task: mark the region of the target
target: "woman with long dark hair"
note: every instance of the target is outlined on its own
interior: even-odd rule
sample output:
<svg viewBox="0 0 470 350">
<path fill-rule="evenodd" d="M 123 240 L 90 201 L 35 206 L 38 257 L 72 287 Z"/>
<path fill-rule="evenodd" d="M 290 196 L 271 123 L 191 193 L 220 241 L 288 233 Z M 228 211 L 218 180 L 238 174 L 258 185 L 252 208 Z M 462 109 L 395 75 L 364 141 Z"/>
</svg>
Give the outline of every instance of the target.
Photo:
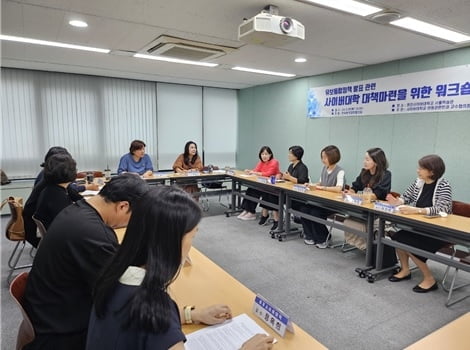
<svg viewBox="0 0 470 350">
<path fill-rule="evenodd" d="M 94 307 L 90 320 L 87 341 L 87 350 L 130 349 L 134 350 L 149 349 L 155 350 L 164 349 L 177 350 L 184 349 L 185 337 L 181 329 L 181 318 L 186 320 L 189 312 L 190 322 L 212 324 L 220 323 L 231 317 L 230 307 L 223 305 L 214 305 L 207 308 L 179 311 L 177 306 L 168 293 L 168 287 L 176 278 L 190 249 L 202 215 L 199 207 L 188 194 L 175 187 L 159 186 L 144 194 L 133 210 L 121 247 L 98 279 L 94 292 Z M 271 346 L 272 337 L 262 337 L 262 341 Z M 257 349 L 254 347 L 247 347 L 247 342 L 242 349 Z M 258 336 L 254 341 L 258 345 L 261 341 Z M 268 349 L 271 347 L 259 347 L 259 349 Z"/>
<path fill-rule="evenodd" d="M 363 167 L 359 175 L 353 183 L 350 189 L 345 192 L 355 193 L 364 190 L 364 188 L 370 188 L 372 192 L 370 200 L 384 200 L 391 189 L 391 173 L 388 169 L 388 163 L 384 151 L 380 148 L 372 148 L 366 151 L 363 163 Z"/>
<path fill-rule="evenodd" d="M 197 171 L 199 172 L 203 170 L 203 166 L 202 161 L 198 154 L 197 145 L 194 141 L 188 141 L 185 145 L 184 149 L 184 153 L 180 154 L 175 161 L 173 165 L 173 170 L 177 173 L 185 174 L 190 171 Z M 186 183 L 181 186 L 186 192 L 191 193 L 198 193 L 200 190 L 197 184 L 192 181 L 191 183 Z M 196 201 L 199 197 L 195 194 L 194 198 Z"/>
</svg>

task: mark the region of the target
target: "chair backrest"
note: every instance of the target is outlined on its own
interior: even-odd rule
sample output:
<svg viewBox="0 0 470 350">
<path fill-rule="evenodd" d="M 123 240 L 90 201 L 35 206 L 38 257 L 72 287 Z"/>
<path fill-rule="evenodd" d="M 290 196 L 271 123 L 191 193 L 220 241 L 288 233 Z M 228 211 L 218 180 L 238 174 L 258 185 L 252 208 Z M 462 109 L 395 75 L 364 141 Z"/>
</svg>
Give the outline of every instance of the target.
<svg viewBox="0 0 470 350">
<path fill-rule="evenodd" d="M 470 217 L 470 203 L 468 203 L 457 201 L 453 201 L 452 204 L 452 213 L 456 215 L 468 217 Z"/>
<path fill-rule="evenodd" d="M 41 237 L 43 237 L 45 236 L 47 231 L 43 223 L 33 215 L 32 218 L 34 222 L 35 222 L 38 229 L 41 235 Z"/>
<path fill-rule="evenodd" d="M 24 272 L 15 277 L 15 278 L 10 285 L 10 294 L 18 306 L 22 314 L 23 319 L 19 327 L 18 333 L 17 337 L 16 350 L 21 350 L 27 344 L 33 341 L 35 337 L 35 332 L 29 317 L 23 307 L 23 299 L 27 281 L 28 276 L 28 272 Z"/>
</svg>

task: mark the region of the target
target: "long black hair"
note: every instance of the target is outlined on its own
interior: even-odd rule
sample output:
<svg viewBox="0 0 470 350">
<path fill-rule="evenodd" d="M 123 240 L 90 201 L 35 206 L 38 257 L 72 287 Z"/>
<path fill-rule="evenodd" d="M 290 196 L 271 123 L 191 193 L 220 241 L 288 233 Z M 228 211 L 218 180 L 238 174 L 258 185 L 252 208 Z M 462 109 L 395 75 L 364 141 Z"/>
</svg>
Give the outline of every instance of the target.
<svg viewBox="0 0 470 350">
<path fill-rule="evenodd" d="M 388 167 L 388 162 L 386 156 L 384 152 L 381 148 L 372 148 L 366 151 L 370 157 L 376 165 L 376 170 L 374 175 L 371 174 L 369 170 L 362 169 L 361 174 L 361 180 L 364 185 L 372 188 L 377 184 L 381 182 L 384 174 Z"/>
<path fill-rule="evenodd" d="M 167 292 L 167 288 L 176 277 L 182 262 L 182 240 L 185 235 L 197 226 L 201 218 L 201 211 L 197 203 L 187 193 L 176 187 L 158 186 L 145 193 L 133 208 L 131 217 L 121 246 L 117 252 L 98 279 L 94 291 L 94 300 L 97 317 L 103 317 L 107 311 L 107 304 L 120 278 L 129 266 L 145 266 L 146 273 L 141 285 L 127 303 L 128 317 L 125 327 L 129 327 L 157 333 L 165 332 L 168 328 L 171 317 L 172 303 L 171 299 Z"/>
<path fill-rule="evenodd" d="M 184 163 L 188 166 L 193 165 L 196 161 L 198 157 L 197 146 L 197 144 L 196 143 L 192 141 L 188 141 L 185 145 L 184 150 Z M 189 149 L 189 148 L 191 144 L 194 144 L 196 148 L 196 152 L 195 155 L 190 158 Z"/>
</svg>

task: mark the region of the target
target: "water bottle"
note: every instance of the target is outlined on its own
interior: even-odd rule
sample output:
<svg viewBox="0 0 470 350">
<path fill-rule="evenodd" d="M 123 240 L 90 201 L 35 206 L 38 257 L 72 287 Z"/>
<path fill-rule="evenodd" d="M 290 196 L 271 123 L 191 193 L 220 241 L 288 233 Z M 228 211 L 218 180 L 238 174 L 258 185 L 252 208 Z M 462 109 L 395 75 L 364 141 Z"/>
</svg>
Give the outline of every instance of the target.
<svg viewBox="0 0 470 350">
<path fill-rule="evenodd" d="M 368 204 L 371 203 L 372 195 L 372 189 L 369 187 L 365 187 L 363 190 L 363 202 L 364 204 Z"/>
<path fill-rule="evenodd" d="M 109 169 L 109 165 L 107 165 L 107 167 L 104 171 L 105 180 L 110 180 L 111 176 L 111 170 Z"/>
</svg>

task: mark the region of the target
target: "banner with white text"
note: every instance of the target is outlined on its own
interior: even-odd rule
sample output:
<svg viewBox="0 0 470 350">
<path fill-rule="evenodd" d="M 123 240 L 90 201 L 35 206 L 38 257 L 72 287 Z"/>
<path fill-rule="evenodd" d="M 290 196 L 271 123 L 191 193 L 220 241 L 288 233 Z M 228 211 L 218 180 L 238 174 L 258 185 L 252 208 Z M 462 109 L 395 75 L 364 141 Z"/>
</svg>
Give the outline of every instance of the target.
<svg viewBox="0 0 470 350">
<path fill-rule="evenodd" d="M 470 65 L 452 67 L 419 72 L 328 86 L 309 88 L 307 99 L 307 118 L 365 116 L 373 115 L 415 113 L 464 111 L 470 110 Z"/>
</svg>

